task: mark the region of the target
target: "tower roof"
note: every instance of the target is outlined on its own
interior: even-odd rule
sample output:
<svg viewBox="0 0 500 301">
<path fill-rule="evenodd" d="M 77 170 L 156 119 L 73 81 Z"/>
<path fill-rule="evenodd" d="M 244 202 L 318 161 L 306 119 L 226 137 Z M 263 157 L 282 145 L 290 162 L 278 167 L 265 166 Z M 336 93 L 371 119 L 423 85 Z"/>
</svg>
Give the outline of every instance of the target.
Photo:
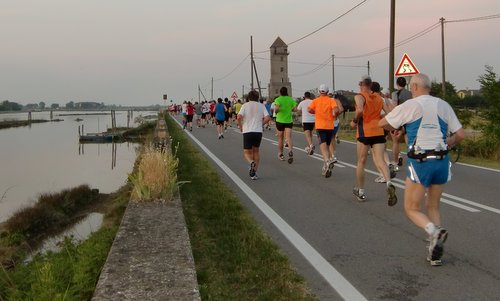
<svg viewBox="0 0 500 301">
<path fill-rule="evenodd" d="M 274 42 L 271 46 L 270 48 L 285 47 L 289 46 L 278 36 Z"/>
</svg>

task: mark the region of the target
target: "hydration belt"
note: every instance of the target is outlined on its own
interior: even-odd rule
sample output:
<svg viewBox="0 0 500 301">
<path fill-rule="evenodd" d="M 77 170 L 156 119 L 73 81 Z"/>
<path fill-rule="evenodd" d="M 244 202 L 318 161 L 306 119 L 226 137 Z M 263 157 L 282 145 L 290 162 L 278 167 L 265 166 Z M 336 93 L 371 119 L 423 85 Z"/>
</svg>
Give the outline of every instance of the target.
<svg viewBox="0 0 500 301">
<path fill-rule="evenodd" d="M 440 160 L 444 158 L 448 153 L 448 150 L 424 150 L 416 151 L 413 147 L 407 154 L 408 158 L 415 159 L 421 162 L 426 160 L 429 159 L 435 159 Z"/>
</svg>

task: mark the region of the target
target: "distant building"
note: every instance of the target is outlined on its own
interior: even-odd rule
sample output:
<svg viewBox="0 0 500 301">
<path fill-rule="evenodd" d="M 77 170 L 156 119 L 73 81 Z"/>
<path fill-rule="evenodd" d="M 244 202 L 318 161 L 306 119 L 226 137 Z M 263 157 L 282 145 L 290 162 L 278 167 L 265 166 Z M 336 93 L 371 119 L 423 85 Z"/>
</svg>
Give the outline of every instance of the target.
<svg viewBox="0 0 500 301">
<path fill-rule="evenodd" d="M 289 53 L 287 49 L 287 45 L 279 36 L 275 41 L 270 48 L 270 65 L 271 69 L 270 78 L 270 82 L 268 86 L 269 99 L 273 100 L 280 95 L 279 91 L 281 87 L 287 87 L 289 96 L 292 96 L 292 90 L 290 81 L 288 77 L 288 57 Z"/>
<path fill-rule="evenodd" d="M 457 91 L 457 95 L 460 99 L 464 99 L 466 97 L 475 96 L 479 96 L 481 95 L 481 91 L 480 90 L 476 90 L 464 89 L 466 90 L 461 90 Z"/>
</svg>

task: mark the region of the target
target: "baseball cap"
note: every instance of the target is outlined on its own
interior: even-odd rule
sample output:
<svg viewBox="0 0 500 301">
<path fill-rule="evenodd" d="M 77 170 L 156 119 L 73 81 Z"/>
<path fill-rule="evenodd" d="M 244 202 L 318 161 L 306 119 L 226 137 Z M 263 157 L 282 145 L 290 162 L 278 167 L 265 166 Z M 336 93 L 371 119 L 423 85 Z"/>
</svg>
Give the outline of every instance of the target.
<svg viewBox="0 0 500 301">
<path fill-rule="evenodd" d="M 328 86 L 324 84 L 321 84 L 319 87 L 319 91 L 322 92 L 328 92 L 329 90 Z"/>
</svg>

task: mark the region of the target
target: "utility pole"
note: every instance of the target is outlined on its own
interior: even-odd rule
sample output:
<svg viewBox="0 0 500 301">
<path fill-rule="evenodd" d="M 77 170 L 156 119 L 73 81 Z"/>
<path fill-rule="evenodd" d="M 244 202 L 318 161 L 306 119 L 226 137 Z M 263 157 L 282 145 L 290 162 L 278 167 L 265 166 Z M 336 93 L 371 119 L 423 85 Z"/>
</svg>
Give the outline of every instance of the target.
<svg viewBox="0 0 500 301">
<path fill-rule="evenodd" d="M 441 32 L 442 52 L 442 98 L 445 99 L 446 95 L 446 91 L 445 78 L 446 80 L 445 73 L 445 53 L 444 34 L 444 24 L 445 18 L 443 17 L 440 18 L 441 28 Z"/>
<path fill-rule="evenodd" d="M 253 38 L 251 35 L 250 39 L 251 53 L 251 90 L 255 89 L 254 88 L 254 67 L 253 50 Z"/>
<path fill-rule="evenodd" d="M 389 56 L 389 89 L 391 93 L 394 91 L 394 60 L 395 52 L 394 54 L 395 48 L 395 6 L 396 0 L 391 0 L 390 22 L 390 42 L 389 49 L 390 47 Z"/>
<path fill-rule="evenodd" d="M 370 61 L 368 60 L 367 64 L 367 68 L 368 76 L 370 76 Z"/>
<path fill-rule="evenodd" d="M 199 83 L 198 85 L 198 103 L 199 103 L 201 99 L 201 94 L 200 96 L 201 91 Z"/>
<path fill-rule="evenodd" d="M 213 83 L 213 76 L 211 79 L 211 100 L 214 100 L 213 93 L 213 88 L 214 90 Z"/>
<path fill-rule="evenodd" d="M 259 97 L 262 97 L 262 95 L 260 83 L 258 76 L 257 70 L 256 67 L 254 60 L 253 63 L 253 67 L 254 69 L 257 82 L 259 94 Z"/>
<path fill-rule="evenodd" d="M 244 85 L 242 85 L 242 93 L 241 98 L 244 99 Z"/>
<path fill-rule="evenodd" d="M 332 92 L 335 91 L 335 76 L 334 61 L 334 56 L 332 53 Z"/>
</svg>

